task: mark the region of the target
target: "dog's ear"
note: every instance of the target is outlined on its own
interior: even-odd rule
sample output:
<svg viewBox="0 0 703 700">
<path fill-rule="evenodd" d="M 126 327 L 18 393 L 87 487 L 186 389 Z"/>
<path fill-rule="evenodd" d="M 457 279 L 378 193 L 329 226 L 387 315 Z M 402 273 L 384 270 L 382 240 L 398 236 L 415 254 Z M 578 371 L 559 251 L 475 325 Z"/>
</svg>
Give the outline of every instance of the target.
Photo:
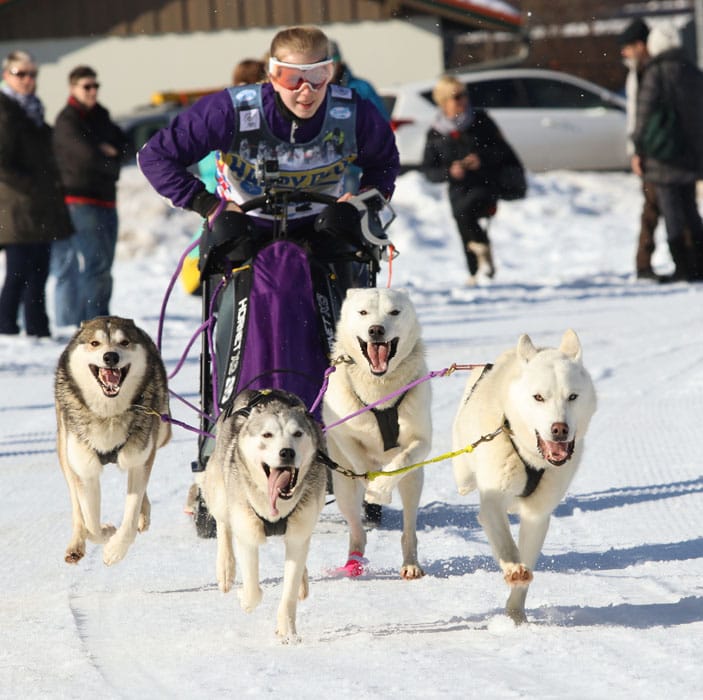
<svg viewBox="0 0 703 700">
<path fill-rule="evenodd" d="M 569 328 L 565 332 L 562 338 L 559 350 L 576 362 L 580 362 L 582 358 L 582 349 L 579 338 L 574 330 Z"/>
<path fill-rule="evenodd" d="M 517 349 L 517 355 L 519 359 L 525 363 L 529 362 L 537 353 L 537 351 L 528 334 L 522 334 L 518 340 Z"/>
</svg>

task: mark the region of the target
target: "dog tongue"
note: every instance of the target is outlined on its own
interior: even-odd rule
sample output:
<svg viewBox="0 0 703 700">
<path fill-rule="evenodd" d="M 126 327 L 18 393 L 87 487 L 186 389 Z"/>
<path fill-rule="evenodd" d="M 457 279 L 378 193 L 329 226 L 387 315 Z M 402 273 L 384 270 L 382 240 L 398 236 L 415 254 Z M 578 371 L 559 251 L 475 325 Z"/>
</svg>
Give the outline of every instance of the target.
<svg viewBox="0 0 703 700">
<path fill-rule="evenodd" d="M 110 387 L 114 387 L 118 386 L 120 381 L 121 375 L 121 370 L 117 369 L 107 368 L 99 368 L 99 374 L 101 382 L 106 386 Z"/>
<path fill-rule="evenodd" d="M 569 447 L 570 443 L 566 442 L 561 442 L 543 441 L 544 447 L 544 456 L 548 461 L 559 462 L 569 459 Z"/>
<path fill-rule="evenodd" d="M 373 371 L 378 372 L 387 372 L 388 343 L 367 343 L 367 354 Z"/>
<path fill-rule="evenodd" d="M 279 469 L 271 468 L 268 480 L 268 487 L 271 510 L 271 515 L 278 515 L 278 511 L 276 504 L 279 492 L 285 490 L 291 479 L 291 473 L 289 469 Z"/>
</svg>

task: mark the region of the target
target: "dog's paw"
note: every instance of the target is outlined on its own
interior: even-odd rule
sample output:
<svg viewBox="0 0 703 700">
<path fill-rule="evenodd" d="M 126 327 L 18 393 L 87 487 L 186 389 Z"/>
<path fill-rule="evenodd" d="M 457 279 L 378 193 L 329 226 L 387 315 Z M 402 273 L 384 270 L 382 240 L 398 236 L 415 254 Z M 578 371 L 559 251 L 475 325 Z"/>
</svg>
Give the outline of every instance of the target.
<svg viewBox="0 0 703 700">
<path fill-rule="evenodd" d="M 120 534 L 116 532 L 103 547 L 103 561 L 105 565 L 110 566 L 116 564 L 124 558 L 129 548 L 131 541 Z"/>
<path fill-rule="evenodd" d="M 291 632 L 282 632 L 277 629 L 276 634 L 279 637 L 279 641 L 284 645 L 296 645 L 300 644 L 302 640 L 295 631 Z"/>
<path fill-rule="evenodd" d="M 533 578 L 532 572 L 522 564 L 509 563 L 511 564 L 502 564 L 502 568 L 505 582 L 509 585 L 514 587 L 521 586 L 527 586 L 532 582 Z"/>
<path fill-rule="evenodd" d="M 85 553 L 85 543 L 74 546 L 69 546 L 66 551 L 65 556 L 65 562 L 68 564 L 76 564 L 84 557 Z"/>
<path fill-rule="evenodd" d="M 411 580 L 418 579 L 424 576 L 425 574 L 423 570 L 419 565 L 415 564 L 408 564 L 401 567 L 400 574 L 401 578 L 405 580 Z"/>
<path fill-rule="evenodd" d="M 255 588 L 247 590 L 243 587 L 239 590 L 238 595 L 241 608 L 246 612 L 252 612 L 261 602 L 263 594 L 262 589 L 257 585 Z"/>
</svg>

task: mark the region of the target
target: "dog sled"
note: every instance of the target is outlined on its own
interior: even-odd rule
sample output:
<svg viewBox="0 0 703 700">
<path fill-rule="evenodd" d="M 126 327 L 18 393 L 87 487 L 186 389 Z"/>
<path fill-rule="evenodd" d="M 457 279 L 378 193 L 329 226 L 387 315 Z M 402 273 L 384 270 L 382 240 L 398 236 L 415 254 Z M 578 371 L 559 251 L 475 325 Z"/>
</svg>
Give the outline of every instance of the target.
<svg viewBox="0 0 703 700">
<path fill-rule="evenodd" d="M 244 389 L 282 389 L 297 395 L 320 421 L 319 402 L 325 372 L 329 366 L 335 330 L 343 297 L 349 287 L 374 287 L 381 262 L 394 254 L 386 230 L 396 215 L 378 190 L 370 190 L 340 204 L 333 196 L 312 191 L 278 188 L 276 162 L 267 161 L 262 168 L 264 194 L 240 205 L 242 212 L 223 211 L 210 227 L 206 222 L 201 236 L 199 268 L 201 279 L 203 329 L 200 368 L 201 419 L 197 458 L 191 465 L 196 479 L 189 498 L 198 536 L 214 537 L 216 528 L 197 486 L 199 473 L 203 473 L 214 448 L 214 427 L 217 418 Z M 290 227 L 288 214 L 292 206 L 298 212 L 318 210 L 312 229 Z M 253 224 L 252 212 L 267 220 L 271 228 L 264 232 Z"/>
</svg>

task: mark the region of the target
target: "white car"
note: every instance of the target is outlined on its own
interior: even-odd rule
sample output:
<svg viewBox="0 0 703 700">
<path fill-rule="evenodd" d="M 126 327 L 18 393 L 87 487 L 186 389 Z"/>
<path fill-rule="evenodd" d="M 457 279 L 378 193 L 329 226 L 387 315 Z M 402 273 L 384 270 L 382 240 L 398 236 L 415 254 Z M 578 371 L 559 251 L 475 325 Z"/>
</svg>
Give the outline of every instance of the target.
<svg viewBox="0 0 703 700">
<path fill-rule="evenodd" d="M 472 106 L 486 109 L 518 154 L 527 169 L 534 172 L 556 169 L 583 170 L 628 170 L 630 166 L 626 148 L 626 128 L 625 99 L 618 94 L 578 77 L 559 72 L 525 68 L 456 73 L 456 77 L 466 85 Z M 438 108 L 430 97 L 436 81 L 423 81 L 379 90 L 392 119 L 402 167 L 406 169 L 421 166 L 426 135 Z"/>
</svg>

